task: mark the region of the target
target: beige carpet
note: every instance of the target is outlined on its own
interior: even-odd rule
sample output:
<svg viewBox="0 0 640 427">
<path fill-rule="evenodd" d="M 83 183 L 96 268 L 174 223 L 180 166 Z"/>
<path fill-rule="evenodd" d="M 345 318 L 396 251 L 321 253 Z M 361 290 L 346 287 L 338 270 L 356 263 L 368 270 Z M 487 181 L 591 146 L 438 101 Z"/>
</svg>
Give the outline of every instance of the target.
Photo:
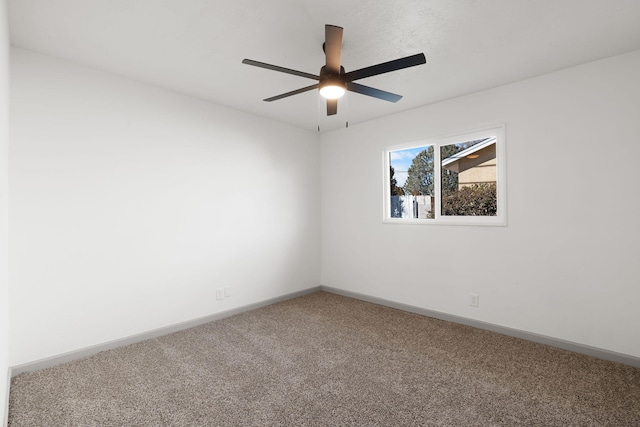
<svg viewBox="0 0 640 427">
<path fill-rule="evenodd" d="M 609 362 L 489 332 L 416 315 L 323 292 L 319 292 L 246 313 L 48 369 L 20 375 L 13 379 L 10 395 L 9 422 L 10 426 L 335 426 L 355 425 L 362 426 L 640 426 L 640 369 Z"/>
</svg>

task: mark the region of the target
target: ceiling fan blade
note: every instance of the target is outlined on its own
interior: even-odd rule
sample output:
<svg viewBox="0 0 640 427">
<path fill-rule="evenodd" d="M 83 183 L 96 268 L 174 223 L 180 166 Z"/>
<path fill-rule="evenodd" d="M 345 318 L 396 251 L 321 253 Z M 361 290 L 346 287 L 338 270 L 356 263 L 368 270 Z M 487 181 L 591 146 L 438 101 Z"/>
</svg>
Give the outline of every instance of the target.
<svg viewBox="0 0 640 427">
<path fill-rule="evenodd" d="M 326 67 L 327 71 L 338 74 L 340 73 L 342 43 L 343 29 L 344 28 L 332 25 L 325 25 L 325 43 Z"/>
<path fill-rule="evenodd" d="M 329 116 L 337 114 L 337 110 L 338 100 L 336 99 L 327 99 L 327 116 Z"/>
<path fill-rule="evenodd" d="M 403 96 L 392 93 L 384 91 L 367 86 L 352 82 L 346 82 L 347 90 L 380 99 L 391 102 L 396 102 L 400 100 Z"/>
<path fill-rule="evenodd" d="M 403 58 L 386 62 L 345 73 L 342 77 L 347 81 L 352 81 L 385 73 L 423 64 L 426 64 L 426 59 L 423 53 L 418 54 Z"/>
<path fill-rule="evenodd" d="M 316 80 L 319 80 L 319 76 L 312 74 L 295 70 L 282 67 L 261 62 L 248 59 L 243 59 L 242 63 L 245 64 L 267 69 L 271 70 L 308 78 Z"/>
<path fill-rule="evenodd" d="M 264 101 L 269 102 L 270 102 L 291 96 L 309 91 L 315 89 L 319 88 L 319 84 L 315 84 L 310 86 L 309 86 L 289 92 L 279 95 L 264 99 Z"/>
</svg>

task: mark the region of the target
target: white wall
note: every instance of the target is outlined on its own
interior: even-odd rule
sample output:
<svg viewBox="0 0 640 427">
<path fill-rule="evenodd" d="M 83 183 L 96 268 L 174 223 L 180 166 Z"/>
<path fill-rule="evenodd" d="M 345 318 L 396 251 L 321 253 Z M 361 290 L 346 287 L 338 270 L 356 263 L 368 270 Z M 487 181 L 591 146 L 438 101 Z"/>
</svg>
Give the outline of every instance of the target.
<svg viewBox="0 0 640 427">
<path fill-rule="evenodd" d="M 9 154 L 10 201 L 10 229 L 11 365 L 16 365 L 208 315 L 319 285 L 319 207 L 319 135 L 20 49 L 11 50 L 11 142 Z M 232 285 L 232 297 L 216 302 L 215 288 Z"/>
<path fill-rule="evenodd" d="M 8 263 L 8 245 L 7 241 L 8 233 L 8 165 L 7 161 L 9 134 L 9 44 L 6 4 L 6 0 L 0 0 L 0 425 L 4 425 L 6 416 L 6 404 L 8 396 L 7 389 L 8 382 L 9 354 L 8 344 L 9 340 Z"/>
<path fill-rule="evenodd" d="M 640 150 L 640 52 L 636 52 L 428 106 L 323 135 L 321 139 L 322 172 L 322 284 L 350 291 L 631 355 L 640 357 L 640 267 L 639 174 Z M 382 223 L 382 149 L 386 146 L 441 136 L 502 122 L 506 123 L 508 207 L 508 227 L 486 227 L 393 225 Z M 480 294 L 480 308 L 469 307 L 468 296 L 471 292 Z"/>
</svg>

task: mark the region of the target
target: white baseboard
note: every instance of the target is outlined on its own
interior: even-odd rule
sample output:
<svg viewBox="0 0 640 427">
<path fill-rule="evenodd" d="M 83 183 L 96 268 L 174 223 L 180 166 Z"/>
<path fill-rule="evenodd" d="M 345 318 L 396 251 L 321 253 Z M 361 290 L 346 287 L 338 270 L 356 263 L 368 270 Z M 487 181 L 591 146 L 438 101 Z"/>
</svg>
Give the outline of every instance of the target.
<svg viewBox="0 0 640 427">
<path fill-rule="evenodd" d="M 442 320 L 474 327 L 485 330 L 546 345 L 563 349 L 610 361 L 616 362 L 636 367 L 640 367 L 640 358 L 595 347 L 538 334 L 463 317 L 409 305 L 367 295 L 326 286 L 320 286 L 320 290 L 396 309 Z"/>
<path fill-rule="evenodd" d="M 9 368 L 10 378 L 22 373 L 46 368 L 90 356 L 100 352 L 136 343 L 210 322 L 304 295 L 319 291 L 323 291 L 413 313 L 482 329 L 587 355 L 640 368 L 640 358 L 603 349 L 542 335 L 454 315 L 396 302 L 380 298 L 326 286 L 318 286 L 300 291 L 284 295 L 211 315 L 142 333 L 39 360 L 15 366 Z M 9 395 L 7 391 L 7 409 Z"/>
<path fill-rule="evenodd" d="M 183 322 L 169 326 L 134 335 L 100 344 L 83 348 L 58 355 L 15 366 L 10 368 L 10 376 L 14 377 L 22 373 L 43 369 L 93 355 L 103 351 L 114 349 L 172 333 L 213 321 L 228 317 L 286 300 L 319 291 L 320 287 L 318 286 L 272 298 L 255 303 L 224 311 L 211 315 Z"/>
</svg>

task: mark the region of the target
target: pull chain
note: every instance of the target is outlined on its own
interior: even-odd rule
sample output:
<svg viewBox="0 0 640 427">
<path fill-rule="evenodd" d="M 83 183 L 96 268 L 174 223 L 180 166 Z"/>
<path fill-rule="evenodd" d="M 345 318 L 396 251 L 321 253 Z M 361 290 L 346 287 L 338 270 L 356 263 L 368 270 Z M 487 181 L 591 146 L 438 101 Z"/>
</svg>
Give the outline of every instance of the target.
<svg viewBox="0 0 640 427">
<path fill-rule="evenodd" d="M 345 94 L 345 116 L 347 117 L 346 122 L 346 128 L 350 127 L 349 126 L 348 115 L 349 117 L 349 99 L 348 90 Z"/>
<path fill-rule="evenodd" d="M 317 98 L 317 130 L 319 134 L 320 132 L 320 126 L 319 121 L 320 123 L 320 112 L 321 98 L 319 95 Z"/>
</svg>

